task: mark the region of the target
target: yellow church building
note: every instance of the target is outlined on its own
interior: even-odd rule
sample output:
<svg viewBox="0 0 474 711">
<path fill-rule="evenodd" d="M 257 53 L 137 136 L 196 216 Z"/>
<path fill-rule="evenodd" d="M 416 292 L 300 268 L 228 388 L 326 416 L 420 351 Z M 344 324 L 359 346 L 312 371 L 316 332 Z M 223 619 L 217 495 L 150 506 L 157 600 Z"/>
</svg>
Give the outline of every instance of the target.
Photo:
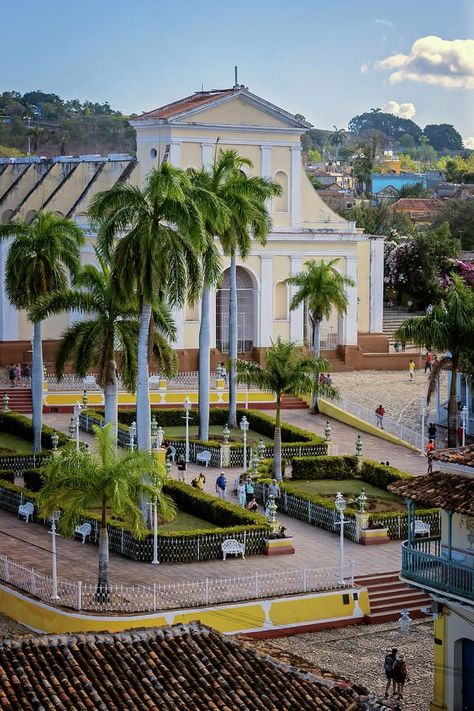
<svg viewBox="0 0 474 711">
<path fill-rule="evenodd" d="M 137 133 L 137 159 L 126 155 L 65 157 L 50 159 L 4 159 L 0 164 L 0 218 L 4 221 L 16 218 L 31 220 L 38 209 L 50 209 L 77 221 L 84 229 L 88 239 L 83 251 L 85 262 L 93 259 L 94 233 L 87 220 L 87 209 L 92 195 L 122 179 L 141 186 L 149 171 L 166 161 L 181 168 L 210 166 L 219 149 L 233 148 L 253 162 L 249 174 L 273 178 L 282 188 L 282 195 L 271 202 L 272 230 L 265 246 L 255 244 L 249 257 L 238 262 L 238 349 L 240 354 L 258 359 L 260 352 L 279 336 L 301 342 L 310 334 L 305 308 L 290 312 L 291 290 L 284 282 L 287 277 L 302 270 L 307 259 L 338 259 L 337 268 L 352 277 L 356 285 L 347 289 L 349 307 L 343 318 L 334 314 L 321 325 L 322 347 L 347 368 L 378 367 L 374 359 L 368 366 L 365 356 L 389 351 L 387 341 L 382 335 L 383 301 L 383 238 L 367 235 L 332 211 L 320 198 L 307 178 L 301 158 L 300 135 L 310 128 L 310 124 L 252 93 L 242 84 L 229 89 L 202 91 L 134 118 L 131 122 Z M 5 297 L 4 274 L 7 244 L 0 246 L 0 273 L 2 289 L 0 323 L 1 363 L 16 359 L 25 360 L 30 347 L 31 327 L 24 314 L 16 312 Z M 229 284 L 228 261 L 224 258 L 223 281 L 211 298 L 211 328 L 212 366 L 228 351 L 228 316 Z M 198 361 L 199 306 L 188 306 L 175 312 L 177 331 L 176 347 L 182 370 L 196 370 Z M 74 313 L 51 319 L 45 328 L 46 360 L 65 326 L 80 316 Z"/>
</svg>

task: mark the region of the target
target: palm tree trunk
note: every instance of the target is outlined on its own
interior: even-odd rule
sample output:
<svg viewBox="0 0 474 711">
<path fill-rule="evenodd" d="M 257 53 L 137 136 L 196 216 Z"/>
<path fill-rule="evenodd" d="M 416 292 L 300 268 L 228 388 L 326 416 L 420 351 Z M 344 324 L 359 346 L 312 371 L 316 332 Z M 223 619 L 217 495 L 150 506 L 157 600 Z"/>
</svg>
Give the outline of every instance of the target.
<svg viewBox="0 0 474 711">
<path fill-rule="evenodd" d="M 43 369 L 42 343 L 41 330 L 41 321 L 36 321 L 33 326 L 32 369 L 32 413 L 33 433 L 34 437 L 33 442 L 33 452 L 39 452 L 42 448 L 41 444 L 42 426 L 43 400 L 43 380 L 44 376 Z"/>
<path fill-rule="evenodd" d="M 210 366 L 210 336 L 209 315 L 210 289 L 204 286 L 202 295 L 201 308 L 201 313 L 199 337 L 199 368 L 198 379 L 199 401 L 199 439 L 202 441 L 208 441 L 209 437 L 209 388 Z"/>
<path fill-rule="evenodd" d="M 452 357 L 450 388 L 448 402 L 448 447 L 452 448 L 458 446 L 457 436 L 458 426 L 457 390 L 458 359 L 453 356 Z"/>
<path fill-rule="evenodd" d="M 149 380 L 148 349 L 149 333 L 152 309 L 150 304 L 143 302 L 140 318 L 138 345 L 138 351 L 137 366 L 138 370 L 137 379 L 137 404 L 136 409 L 137 441 L 138 449 L 151 452 L 151 426 L 150 413 Z"/>
<path fill-rule="evenodd" d="M 106 512 L 106 500 L 103 498 L 102 505 L 102 509 L 101 524 L 99 536 L 98 554 L 99 558 L 99 565 L 98 582 L 96 592 L 96 600 L 99 602 L 106 602 L 108 599 L 108 577 L 109 549 L 107 523 Z"/>
<path fill-rule="evenodd" d="M 281 439 L 281 398 L 280 394 L 277 394 L 276 413 L 275 419 L 274 438 L 273 468 L 273 476 L 278 481 L 282 481 L 282 472 Z"/>
<path fill-rule="evenodd" d="M 230 362 L 229 385 L 229 427 L 237 427 L 237 391 L 236 372 L 237 350 L 237 302 L 236 255 L 232 253 L 230 265 L 230 283 L 229 306 L 229 352 Z"/>
<path fill-rule="evenodd" d="M 105 424 L 112 423 L 112 433 L 115 444 L 117 440 L 118 424 L 118 408 L 117 403 L 118 389 L 116 376 L 114 376 L 113 380 L 106 383 L 104 390 L 104 414 Z"/>
<path fill-rule="evenodd" d="M 320 358 L 320 328 L 321 318 L 313 316 L 313 354 L 315 358 Z M 316 370 L 313 375 L 315 386 L 315 390 L 312 397 L 311 408 L 311 412 L 314 414 L 318 414 L 320 412 L 317 390 L 319 374 Z"/>
</svg>

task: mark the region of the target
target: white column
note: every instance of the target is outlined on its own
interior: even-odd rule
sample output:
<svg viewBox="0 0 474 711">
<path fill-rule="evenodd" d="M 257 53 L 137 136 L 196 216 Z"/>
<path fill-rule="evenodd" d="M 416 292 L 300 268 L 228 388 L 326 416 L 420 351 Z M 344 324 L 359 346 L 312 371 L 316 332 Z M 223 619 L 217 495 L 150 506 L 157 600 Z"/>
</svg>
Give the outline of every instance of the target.
<svg viewBox="0 0 474 711">
<path fill-rule="evenodd" d="M 266 178 L 271 177 L 272 173 L 271 165 L 272 155 L 272 146 L 261 146 L 261 176 Z"/>
<path fill-rule="evenodd" d="M 258 346 L 263 347 L 270 347 L 273 334 L 273 284 L 272 255 L 260 255 L 261 269 L 260 307 L 259 311 L 260 325 Z"/>
<path fill-rule="evenodd" d="M 216 318 L 216 290 L 212 289 L 210 293 L 209 308 L 209 316 L 210 338 L 210 348 L 216 348 L 216 327 L 217 323 Z"/>
<path fill-rule="evenodd" d="M 11 239 L 0 243 L 0 341 L 19 340 L 19 312 L 10 302 L 6 293 L 5 282 L 6 284 L 6 262 L 10 245 L 12 241 Z"/>
<path fill-rule="evenodd" d="M 303 339 L 303 320 L 304 312 L 302 304 L 298 309 L 290 312 L 290 340 L 301 343 Z M 291 255 L 291 275 L 299 273 L 302 269 L 302 258 L 298 255 Z M 290 304 L 296 291 L 296 286 L 290 286 Z"/>
<path fill-rule="evenodd" d="M 180 167 L 181 163 L 181 143 L 177 142 L 173 142 L 170 144 L 169 155 L 169 163 L 174 166 Z"/>
<path fill-rule="evenodd" d="M 357 254 L 346 256 L 346 274 L 352 278 L 356 285 L 353 287 L 346 287 L 346 292 L 348 299 L 348 306 L 347 311 L 342 318 L 342 327 L 340 330 L 339 336 L 342 344 L 347 345 L 357 345 L 358 339 L 358 322 L 357 285 Z"/>
<path fill-rule="evenodd" d="M 176 330 L 176 339 L 174 345 L 175 349 L 184 349 L 184 334 L 185 312 L 185 308 L 176 308 L 172 310 L 172 315 L 175 322 Z"/>
<path fill-rule="evenodd" d="M 291 225 L 294 227 L 299 227 L 301 220 L 301 146 L 291 146 L 291 203 L 290 207 L 291 211 Z"/>
<path fill-rule="evenodd" d="M 201 143 L 201 152 L 202 164 L 203 168 L 208 168 L 212 165 L 213 161 L 213 155 L 214 143 Z"/>
<path fill-rule="evenodd" d="M 381 239 L 370 239 L 370 300 L 369 304 L 370 310 L 370 333 L 383 333 L 383 298 L 384 276 L 384 241 Z"/>
</svg>

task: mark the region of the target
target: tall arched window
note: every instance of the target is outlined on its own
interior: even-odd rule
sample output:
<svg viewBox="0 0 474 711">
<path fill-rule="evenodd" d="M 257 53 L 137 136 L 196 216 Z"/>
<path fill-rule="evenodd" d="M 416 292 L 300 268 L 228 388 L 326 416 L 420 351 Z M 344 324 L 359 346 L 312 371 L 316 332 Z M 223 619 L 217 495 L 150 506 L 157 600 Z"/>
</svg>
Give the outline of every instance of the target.
<svg viewBox="0 0 474 711">
<path fill-rule="evenodd" d="M 249 352 L 253 347 L 255 339 L 256 323 L 256 303 L 257 291 L 252 274 L 242 267 L 237 266 L 237 337 L 238 353 Z M 230 285 L 230 270 L 226 269 L 223 274 L 222 286 L 217 290 L 216 297 L 216 347 L 222 353 L 229 353 L 229 307 Z"/>
<path fill-rule="evenodd" d="M 288 212 L 288 176 L 286 172 L 282 171 L 277 171 L 274 176 L 274 181 L 279 184 L 282 189 L 282 193 L 280 196 L 273 199 L 273 212 Z"/>
<path fill-rule="evenodd" d="M 280 281 L 275 284 L 274 293 L 274 320 L 288 320 L 288 290 L 287 286 L 284 282 Z"/>
</svg>

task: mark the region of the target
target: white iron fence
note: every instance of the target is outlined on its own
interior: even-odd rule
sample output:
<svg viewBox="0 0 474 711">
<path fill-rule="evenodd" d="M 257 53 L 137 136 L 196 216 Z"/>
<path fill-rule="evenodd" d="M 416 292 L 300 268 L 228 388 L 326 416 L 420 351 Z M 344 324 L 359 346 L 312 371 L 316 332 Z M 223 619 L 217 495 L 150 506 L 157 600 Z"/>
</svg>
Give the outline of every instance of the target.
<svg viewBox="0 0 474 711">
<path fill-rule="evenodd" d="M 162 584 L 154 582 L 146 585 L 125 586 L 121 585 L 109 585 L 106 594 L 98 594 L 96 585 L 58 579 L 57 584 L 58 599 L 53 597 L 53 579 L 38 572 L 34 569 L 15 562 L 5 556 L 0 556 L 0 580 L 44 601 L 75 609 L 96 612 L 111 612 L 136 613 L 187 608 L 265 598 L 272 598 L 285 595 L 350 588 L 354 585 L 354 561 L 347 563 L 343 570 L 344 584 L 340 583 L 340 568 L 308 568 L 265 573 L 255 573 L 237 577 L 215 578 L 204 578 L 173 584 Z"/>
</svg>

